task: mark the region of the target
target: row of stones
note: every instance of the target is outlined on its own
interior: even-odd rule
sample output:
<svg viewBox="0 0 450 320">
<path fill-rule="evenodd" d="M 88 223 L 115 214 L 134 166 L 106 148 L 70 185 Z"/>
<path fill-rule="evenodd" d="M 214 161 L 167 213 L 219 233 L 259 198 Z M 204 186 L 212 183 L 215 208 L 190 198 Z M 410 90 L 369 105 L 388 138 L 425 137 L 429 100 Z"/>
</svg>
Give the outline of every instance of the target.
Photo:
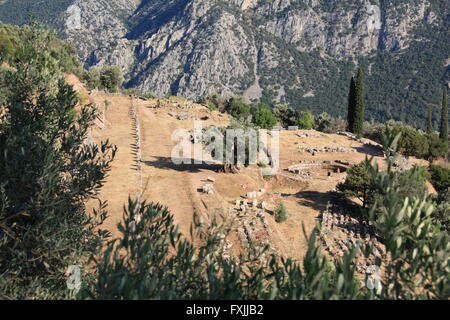
<svg viewBox="0 0 450 320">
<path fill-rule="evenodd" d="M 322 147 L 298 147 L 301 152 L 311 153 L 309 154 L 322 153 L 357 153 L 356 149 L 353 148 L 343 147 L 329 146 L 326 146 Z"/>
</svg>

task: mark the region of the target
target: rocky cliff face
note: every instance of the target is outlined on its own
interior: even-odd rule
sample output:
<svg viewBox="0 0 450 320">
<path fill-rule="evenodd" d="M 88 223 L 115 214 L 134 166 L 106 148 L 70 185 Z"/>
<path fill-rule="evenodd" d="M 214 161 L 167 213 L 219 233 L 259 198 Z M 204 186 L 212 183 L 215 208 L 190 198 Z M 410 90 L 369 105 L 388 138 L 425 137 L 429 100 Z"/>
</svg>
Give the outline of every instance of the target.
<svg viewBox="0 0 450 320">
<path fill-rule="evenodd" d="M 154 92 L 161 95 L 176 94 L 192 99 L 212 93 L 230 94 L 242 94 L 249 100 L 262 100 L 268 102 L 288 102 L 294 105 L 319 111 L 326 110 L 338 115 L 340 108 L 345 108 L 348 80 L 357 64 L 363 64 L 369 73 L 382 72 L 380 56 L 391 54 L 390 64 L 394 64 L 413 44 L 448 35 L 449 3 L 445 0 L 270 0 L 73 0 L 62 15 L 64 22 L 61 27 L 66 38 L 74 42 L 87 66 L 108 64 L 119 65 L 126 75 L 126 86 Z M 439 55 L 441 66 L 448 57 L 448 49 L 446 57 Z M 422 68 L 414 66 L 416 71 Z"/>
</svg>

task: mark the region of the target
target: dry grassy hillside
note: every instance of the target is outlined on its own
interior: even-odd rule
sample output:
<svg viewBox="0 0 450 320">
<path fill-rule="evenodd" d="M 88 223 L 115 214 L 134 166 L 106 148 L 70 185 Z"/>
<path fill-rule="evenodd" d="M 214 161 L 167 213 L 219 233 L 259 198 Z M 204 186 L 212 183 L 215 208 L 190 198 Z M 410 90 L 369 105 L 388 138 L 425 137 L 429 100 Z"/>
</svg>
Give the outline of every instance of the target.
<svg viewBox="0 0 450 320">
<path fill-rule="evenodd" d="M 87 102 L 95 103 L 101 108 L 103 115 L 92 129 L 91 138 L 95 141 L 108 139 L 119 148 L 111 172 L 99 197 L 109 202 L 109 217 L 105 225 L 114 235 L 118 235 L 116 226 L 123 216 L 123 207 L 129 195 L 138 196 L 149 201 L 158 202 L 168 206 L 183 233 L 188 234 L 194 211 L 201 214 L 206 221 L 214 214 L 222 214 L 235 220 L 236 231 L 230 236 L 228 250 L 235 252 L 249 241 L 268 244 L 280 254 L 300 259 L 305 252 L 306 241 L 301 230 L 303 223 L 308 234 L 328 204 L 336 201 L 334 190 L 337 184 L 345 178 L 347 166 L 363 161 L 367 155 L 372 156 L 383 166 L 383 156 L 372 141 L 358 141 L 347 136 L 310 131 L 280 131 L 280 169 L 277 175 L 269 179 L 264 179 L 257 165 L 245 168 L 238 174 L 217 173 L 214 166 L 198 165 L 174 165 L 171 161 L 171 153 L 175 143 L 171 138 L 173 131 L 179 128 L 193 130 L 194 117 L 201 120 L 203 126 L 213 125 L 224 126 L 229 124 L 228 116 L 209 111 L 206 107 L 181 100 L 143 100 L 121 95 L 111 95 L 98 92 L 89 93 L 75 77 L 69 76 L 69 81 Z M 280 201 L 284 203 L 289 213 L 286 223 L 276 224 L 272 212 Z M 207 182 L 214 185 L 214 194 L 202 193 L 201 189 Z M 253 199 L 247 199 L 246 194 L 257 190 L 257 208 L 251 205 Z M 287 168 L 301 164 L 300 172 L 288 172 Z M 247 200 L 249 204 L 244 213 L 239 207 Z M 321 152 L 322 147 L 334 148 L 334 152 Z M 307 148 L 317 148 L 317 152 L 309 152 Z M 411 158 L 410 164 L 422 162 Z M 263 201 L 266 209 L 260 208 Z M 210 177 L 215 182 L 208 182 Z"/>
</svg>

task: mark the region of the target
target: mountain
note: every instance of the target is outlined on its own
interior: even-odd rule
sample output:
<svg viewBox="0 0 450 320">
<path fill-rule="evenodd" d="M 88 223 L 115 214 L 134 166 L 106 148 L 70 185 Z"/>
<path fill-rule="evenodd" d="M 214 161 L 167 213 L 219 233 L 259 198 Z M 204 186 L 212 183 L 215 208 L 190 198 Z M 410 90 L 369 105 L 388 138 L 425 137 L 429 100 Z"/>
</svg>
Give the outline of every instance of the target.
<svg viewBox="0 0 450 320">
<path fill-rule="evenodd" d="M 357 65 L 362 66 L 366 73 L 368 120 L 384 121 L 390 119 L 400 120 L 424 128 L 427 107 L 434 104 L 436 124 L 438 120 L 441 86 L 450 82 L 450 2 L 446 0 L 233 0 L 59 0 L 2 0 L 0 4 L 0 21 L 19 24 L 26 22 L 29 13 L 58 29 L 62 37 L 73 42 L 86 66 L 119 65 L 126 75 L 126 87 L 133 87 L 163 95 L 179 95 L 192 99 L 214 93 L 243 95 L 249 100 L 271 103 L 286 102 L 299 109 L 309 109 L 316 113 L 326 111 L 335 116 L 345 117 L 347 93 L 350 79 Z"/>
</svg>

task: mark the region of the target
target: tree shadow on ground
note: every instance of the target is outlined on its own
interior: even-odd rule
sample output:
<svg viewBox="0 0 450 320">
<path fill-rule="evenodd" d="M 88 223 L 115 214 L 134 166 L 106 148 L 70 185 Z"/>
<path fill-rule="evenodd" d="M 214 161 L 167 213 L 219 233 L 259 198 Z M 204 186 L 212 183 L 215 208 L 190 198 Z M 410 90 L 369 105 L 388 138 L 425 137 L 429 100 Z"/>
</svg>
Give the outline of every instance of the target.
<svg viewBox="0 0 450 320">
<path fill-rule="evenodd" d="M 194 159 L 184 159 L 188 163 L 184 163 L 178 164 L 176 163 L 182 162 L 183 159 L 175 158 L 174 159 L 167 157 L 153 157 L 157 160 L 149 161 L 142 161 L 145 165 L 153 167 L 162 169 L 173 170 L 181 172 L 188 172 L 197 173 L 203 171 L 213 171 L 218 172 L 223 166 L 219 164 L 209 164 L 205 163 L 197 164 L 194 163 Z"/>
<path fill-rule="evenodd" d="M 381 147 L 377 146 L 370 145 L 368 144 L 364 144 L 363 146 L 359 147 L 353 147 L 357 152 L 365 154 L 372 156 L 376 156 L 380 157 L 384 156 L 383 150 Z"/>
<path fill-rule="evenodd" d="M 313 209 L 320 212 L 325 211 L 328 203 L 332 203 L 338 200 L 339 197 L 336 193 L 330 192 L 306 191 L 301 191 L 296 194 L 296 197 L 300 199 L 299 204 Z"/>
</svg>

